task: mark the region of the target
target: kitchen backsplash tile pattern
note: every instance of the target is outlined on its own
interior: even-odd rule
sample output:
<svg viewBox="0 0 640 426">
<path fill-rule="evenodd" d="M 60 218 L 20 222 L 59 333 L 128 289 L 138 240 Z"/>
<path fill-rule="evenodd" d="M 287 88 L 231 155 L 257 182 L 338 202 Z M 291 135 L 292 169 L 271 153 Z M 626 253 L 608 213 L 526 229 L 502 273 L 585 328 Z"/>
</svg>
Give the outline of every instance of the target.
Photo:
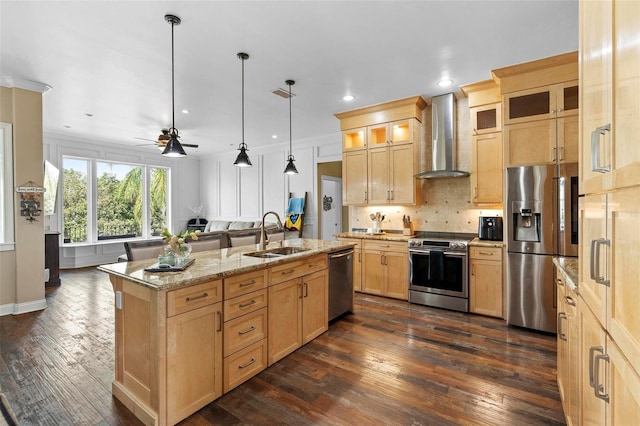
<svg viewBox="0 0 640 426">
<path fill-rule="evenodd" d="M 502 210 L 480 208 L 471 202 L 469 176 L 459 178 L 422 180 L 422 192 L 423 204 L 415 206 L 385 206 L 349 207 L 349 224 L 351 228 L 371 228 L 373 224 L 369 214 L 380 212 L 385 215 L 385 219 L 381 225 L 382 229 L 401 230 L 403 226 L 402 219 L 403 215 L 409 215 L 416 231 L 462 232 L 477 233 L 479 216 L 502 216 Z M 457 160 L 459 169 L 469 171 L 471 162 L 471 136 L 469 126 L 468 100 L 460 97 L 457 101 Z M 431 146 L 429 142 L 431 137 L 431 111 L 429 105 L 423 111 L 423 131 L 421 137 L 421 171 L 430 170 Z"/>
</svg>

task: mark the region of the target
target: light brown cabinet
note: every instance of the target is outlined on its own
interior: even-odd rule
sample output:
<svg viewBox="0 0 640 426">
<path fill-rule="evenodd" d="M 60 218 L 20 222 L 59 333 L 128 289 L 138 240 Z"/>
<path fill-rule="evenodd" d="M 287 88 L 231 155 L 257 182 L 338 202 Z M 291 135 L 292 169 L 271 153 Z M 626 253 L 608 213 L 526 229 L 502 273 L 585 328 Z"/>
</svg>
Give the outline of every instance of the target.
<svg viewBox="0 0 640 426">
<path fill-rule="evenodd" d="M 503 99 L 503 135 L 505 167 L 511 167 L 546 164 L 573 163 L 578 161 L 578 114 L 579 110 L 578 69 L 578 57 L 577 52 L 565 54 L 491 71 L 499 84 Z"/>
<path fill-rule="evenodd" d="M 269 301 L 270 305 L 268 326 L 269 330 L 268 364 L 271 365 L 321 334 L 328 329 L 328 274 L 327 269 L 276 284 L 269 287 Z"/>
<path fill-rule="evenodd" d="M 634 42 L 640 35 L 640 3 L 613 0 L 596 2 L 582 1 L 580 5 L 580 26 L 590 30 L 581 32 L 581 91 L 580 190 L 585 196 L 580 198 L 580 303 L 579 307 L 580 359 L 580 415 L 582 424 L 595 425 L 637 424 L 640 414 L 640 296 L 638 289 L 640 233 L 640 151 L 637 144 L 640 110 L 640 46 Z"/>
<path fill-rule="evenodd" d="M 571 289 L 560 273 L 556 271 L 557 309 L 557 359 L 558 385 L 567 425 L 579 425 L 579 382 L 580 366 L 578 361 L 580 353 L 578 327 L 578 305 L 579 301 L 577 293 Z"/>
<path fill-rule="evenodd" d="M 225 393 L 262 371 L 267 365 L 267 334 L 268 298 L 267 292 L 268 274 L 267 268 L 243 274 L 229 277 L 224 279 L 224 344 L 223 348 L 224 362 L 224 372 L 223 389 Z"/>
<path fill-rule="evenodd" d="M 368 203 L 368 177 L 367 173 L 368 169 L 368 154 L 367 150 L 357 150 L 359 151 L 344 152 L 342 164 L 343 194 L 343 205 L 364 205 Z"/>
<path fill-rule="evenodd" d="M 502 204 L 503 196 L 503 151 L 502 128 L 502 107 L 500 89 L 492 79 L 471 84 L 460 87 L 468 97 L 469 101 L 470 124 L 472 131 L 472 157 L 470 175 L 470 181 L 472 201 L 476 204 L 488 204 L 497 205 Z"/>
<path fill-rule="evenodd" d="M 494 317 L 503 318 L 503 289 L 502 266 L 502 248 L 496 247 L 470 247 L 469 250 L 469 304 L 470 312 Z"/>
<path fill-rule="evenodd" d="M 404 300 L 408 300 L 408 252 L 406 243 L 374 240 L 363 240 L 362 257 L 362 292 L 400 299 Z"/>
<path fill-rule="evenodd" d="M 421 184 L 414 176 L 419 172 L 420 135 L 422 111 L 426 104 L 420 96 L 385 103 L 336 114 L 339 119 L 343 137 L 343 205 L 419 204 Z"/>
<path fill-rule="evenodd" d="M 413 164 L 415 160 L 414 145 L 393 145 L 384 147 L 368 149 L 368 203 L 373 205 L 390 204 L 414 204 L 417 196 L 414 174 L 416 170 Z"/>
<path fill-rule="evenodd" d="M 504 109 L 504 124 L 514 124 L 538 120 L 542 120 L 558 118 L 574 115 L 578 115 L 578 80 L 567 81 L 542 87 L 538 87 L 505 94 L 503 99 Z"/>
</svg>

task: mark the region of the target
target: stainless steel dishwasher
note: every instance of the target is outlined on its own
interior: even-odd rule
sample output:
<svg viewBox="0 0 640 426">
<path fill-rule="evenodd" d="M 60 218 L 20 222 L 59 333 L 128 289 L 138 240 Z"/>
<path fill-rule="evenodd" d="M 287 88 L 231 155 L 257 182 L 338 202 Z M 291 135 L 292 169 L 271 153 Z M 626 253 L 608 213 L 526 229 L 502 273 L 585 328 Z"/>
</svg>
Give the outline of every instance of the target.
<svg viewBox="0 0 640 426">
<path fill-rule="evenodd" d="M 346 313 L 352 311 L 353 301 L 353 260 L 354 252 L 353 247 L 335 252 L 329 254 L 329 322 Z"/>
</svg>

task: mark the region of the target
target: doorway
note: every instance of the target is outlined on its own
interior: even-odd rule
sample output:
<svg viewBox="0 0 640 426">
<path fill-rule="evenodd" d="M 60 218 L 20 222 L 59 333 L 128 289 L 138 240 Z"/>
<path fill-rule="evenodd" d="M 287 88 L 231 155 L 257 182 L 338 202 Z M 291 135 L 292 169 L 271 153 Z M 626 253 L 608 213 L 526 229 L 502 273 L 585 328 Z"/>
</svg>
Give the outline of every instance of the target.
<svg viewBox="0 0 640 426">
<path fill-rule="evenodd" d="M 334 234 L 342 232 L 342 178 L 323 175 L 321 177 L 321 223 L 321 238 L 324 240 L 334 240 Z"/>
</svg>

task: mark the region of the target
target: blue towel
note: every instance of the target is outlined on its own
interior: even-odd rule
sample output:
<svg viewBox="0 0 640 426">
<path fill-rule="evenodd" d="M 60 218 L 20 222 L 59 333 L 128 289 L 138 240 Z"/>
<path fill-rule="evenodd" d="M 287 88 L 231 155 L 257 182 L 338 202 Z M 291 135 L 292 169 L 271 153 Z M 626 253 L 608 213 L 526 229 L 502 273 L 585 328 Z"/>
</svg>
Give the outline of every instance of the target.
<svg viewBox="0 0 640 426">
<path fill-rule="evenodd" d="M 304 198 L 290 198 L 288 203 L 288 207 L 286 213 L 289 214 L 303 214 L 304 212 Z"/>
</svg>

